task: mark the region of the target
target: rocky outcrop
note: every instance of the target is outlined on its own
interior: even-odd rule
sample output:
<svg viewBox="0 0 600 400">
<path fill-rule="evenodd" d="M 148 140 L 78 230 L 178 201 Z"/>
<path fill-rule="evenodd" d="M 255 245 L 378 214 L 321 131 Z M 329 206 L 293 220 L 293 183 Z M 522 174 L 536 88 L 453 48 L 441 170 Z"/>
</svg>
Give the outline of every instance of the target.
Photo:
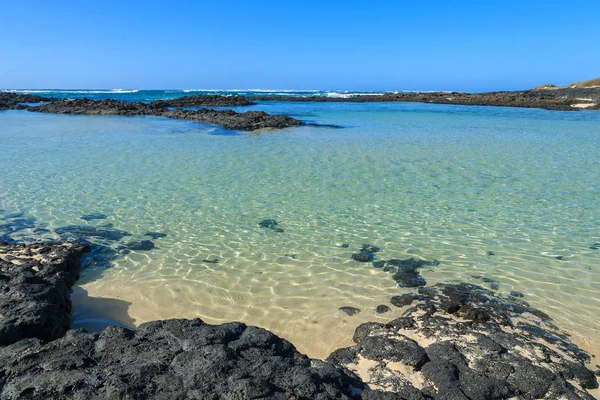
<svg viewBox="0 0 600 400">
<path fill-rule="evenodd" d="M 222 107 L 245 106 L 254 105 L 256 103 L 243 96 L 199 95 L 192 96 L 185 96 L 166 101 L 173 107 Z"/>
<path fill-rule="evenodd" d="M 65 242 L 61 243 L 10 244 L 0 243 L 0 346 L 14 343 L 25 338 L 36 338 L 47 341 L 61 337 L 70 327 L 71 303 L 69 297 L 71 287 L 79 277 L 80 257 L 89 249 L 88 245 L 80 242 Z"/>
<path fill-rule="evenodd" d="M 55 398 L 102 399 L 110 398 L 155 399 L 349 399 L 361 392 L 365 385 L 356 377 L 331 363 L 311 359 L 297 352 L 292 344 L 263 329 L 238 323 L 209 325 L 198 319 L 158 321 L 142 324 L 134 331 L 111 326 L 100 333 L 86 333 L 81 330 L 70 330 L 65 337 L 46 344 L 37 339 L 26 340 L 0 349 L 0 399 Z"/>
<path fill-rule="evenodd" d="M 373 388 L 404 394 L 407 398 L 422 399 L 426 398 L 466 400 L 519 398 L 528 399 L 540 398 L 593 399 L 585 390 L 599 387 L 595 375 L 585 364 L 591 357 L 570 342 L 568 336 L 560 332 L 548 316 L 519 299 L 512 297 L 502 298 L 491 291 L 474 285 L 462 284 L 439 284 L 432 287 L 422 287 L 412 296 L 394 299 L 397 306 L 410 306 L 402 317 L 387 323 L 365 323 L 357 328 L 354 336 L 355 346 L 337 350 L 330 355 L 329 360 L 359 373 L 362 379 Z"/>
<path fill-rule="evenodd" d="M 52 101 L 54 99 L 28 94 L 22 93 L 4 92 L 0 92 L 0 110 L 6 110 L 16 108 L 22 103 L 36 103 L 48 101 Z"/>
<path fill-rule="evenodd" d="M 600 88 L 562 88 L 553 90 L 532 90 L 477 93 L 451 92 L 427 92 L 391 93 L 368 95 L 357 95 L 349 97 L 339 98 L 320 96 L 250 96 L 249 100 L 260 101 L 311 102 L 415 102 L 445 104 L 495 106 L 538 108 L 557 110 L 600 109 Z"/>
<path fill-rule="evenodd" d="M 38 106 L 28 108 L 29 111 L 48 113 L 92 115 L 107 115 L 138 116 L 149 115 L 207 123 L 218 125 L 226 129 L 249 131 L 268 128 L 281 128 L 304 125 L 302 121 L 287 116 L 273 115 L 260 111 L 254 111 L 239 113 L 232 110 L 217 110 L 205 108 L 194 110 L 172 109 L 170 102 L 158 101 L 150 103 L 134 102 L 126 102 L 109 99 L 99 101 L 87 99 L 79 99 L 75 100 L 61 100 Z"/>
<path fill-rule="evenodd" d="M 204 108 L 196 111 L 186 110 L 171 110 L 163 112 L 161 115 L 169 118 L 181 119 L 218 125 L 226 129 L 251 131 L 260 129 L 271 128 L 280 129 L 288 127 L 304 125 L 302 121 L 287 116 L 277 115 L 273 115 L 260 111 L 251 111 L 242 113 L 238 113 L 232 110 L 216 110 Z"/>
</svg>

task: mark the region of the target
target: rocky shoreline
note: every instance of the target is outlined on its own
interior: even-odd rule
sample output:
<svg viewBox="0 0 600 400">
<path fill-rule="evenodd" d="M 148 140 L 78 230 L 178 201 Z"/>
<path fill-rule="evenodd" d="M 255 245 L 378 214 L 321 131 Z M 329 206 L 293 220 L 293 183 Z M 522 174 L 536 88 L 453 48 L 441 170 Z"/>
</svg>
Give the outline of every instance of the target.
<svg viewBox="0 0 600 400">
<path fill-rule="evenodd" d="M 252 131 L 262 129 L 279 129 L 303 125 L 316 126 L 322 125 L 307 123 L 288 116 L 268 114 L 262 111 L 237 112 L 232 110 L 216 110 L 208 107 L 235 107 L 255 105 L 256 101 L 305 102 L 412 102 L 443 104 L 515 107 L 568 111 L 585 110 L 600 110 L 600 88 L 557 88 L 555 89 L 537 89 L 521 91 L 480 93 L 441 92 L 421 93 L 389 93 L 374 95 L 357 95 L 341 98 L 335 98 L 320 96 L 231 96 L 209 95 L 184 96 L 175 99 L 154 101 L 149 103 L 124 101 L 109 99 L 102 100 L 80 99 L 63 99 L 49 98 L 26 94 L 7 92 L 0 93 L 0 110 L 14 109 L 45 113 L 89 115 L 156 116 L 213 124 L 231 130 Z M 40 105 L 30 105 L 26 103 L 43 103 Z M 198 107 L 202 108 L 189 110 Z"/>
<path fill-rule="evenodd" d="M 172 320 L 149 322 L 133 330 L 112 326 L 97 334 L 69 329 L 71 304 L 68 293 L 78 277 L 82 257 L 93 245 L 84 241 L 62 242 L 0 244 L 0 399 L 82 398 L 233 399 L 259 398 L 288 399 L 478 399 L 539 398 L 594 399 L 587 391 L 598 387 L 597 378 L 589 368 L 590 356 L 569 341 L 569 337 L 559 331 L 548 316 L 514 296 L 502 297 L 490 290 L 468 284 L 441 284 L 416 288 L 415 292 L 391 298 L 391 305 L 406 308 L 403 316 L 386 324 L 369 323 L 358 326 L 354 336 L 355 346 L 337 350 L 325 361 L 311 359 L 297 351 L 292 344 L 266 330 L 236 322 L 210 326 L 200 320 Z"/>
<path fill-rule="evenodd" d="M 571 111 L 585 109 L 591 109 L 596 110 L 600 109 L 600 88 L 560 88 L 556 89 L 537 89 L 518 91 L 510 91 L 475 93 L 453 92 L 427 92 L 391 93 L 368 95 L 357 95 L 346 97 L 335 97 L 313 96 L 302 97 L 294 96 L 250 96 L 249 99 L 255 101 L 312 102 L 411 102 L 442 104 L 492 106 L 535 108 L 554 110 Z"/>
</svg>

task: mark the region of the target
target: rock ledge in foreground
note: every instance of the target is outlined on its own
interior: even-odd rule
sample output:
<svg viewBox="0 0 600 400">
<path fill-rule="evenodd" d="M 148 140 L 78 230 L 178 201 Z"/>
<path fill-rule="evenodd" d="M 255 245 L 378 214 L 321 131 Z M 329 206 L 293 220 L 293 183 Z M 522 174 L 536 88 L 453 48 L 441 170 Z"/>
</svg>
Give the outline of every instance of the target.
<svg viewBox="0 0 600 400">
<path fill-rule="evenodd" d="M 355 346 L 337 350 L 330 355 L 328 360 L 353 370 L 372 388 L 396 393 L 408 399 L 442 399 L 473 400 L 518 398 L 527 399 L 547 398 L 558 399 L 594 399 L 585 389 L 596 389 L 598 384 L 593 372 L 585 366 L 590 360 L 589 355 L 570 342 L 568 336 L 560 332 L 547 315 L 530 307 L 526 302 L 516 298 L 501 298 L 491 291 L 474 285 L 462 284 L 439 284 L 433 287 L 421 287 L 404 316 L 388 323 L 365 323 L 357 328 L 354 336 Z M 366 399 L 380 392 L 365 393 Z"/>
<path fill-rule="evenodd" d="M 10 344 L 25 338 L 36 338 L 48 341 L 63 336 L 70 326 L 71 302 L 69 298 L 71 286 L 78 280 L 81 265 L 80 258 L 89 249 L 87 244 L 76 242 L 57 243 L 11 244 L 0 243 L 0 346 Z"/>
</svg>

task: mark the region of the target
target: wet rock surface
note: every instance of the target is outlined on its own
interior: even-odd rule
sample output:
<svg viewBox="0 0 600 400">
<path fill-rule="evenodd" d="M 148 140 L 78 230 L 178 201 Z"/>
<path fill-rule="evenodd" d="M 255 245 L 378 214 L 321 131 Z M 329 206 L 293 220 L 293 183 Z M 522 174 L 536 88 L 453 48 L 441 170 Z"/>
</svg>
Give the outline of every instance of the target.
<svg viewBox="0 0 600 400">
<path fill-rule="evenodd" d="M 501 297 L 489 290 L 475 285 L 463 284 L 439 284 L 432 287 L 422 287 L 412 296 L 397 296 L 398 306 L 408 307 L 402 317 L 388 323 L 365 323 L 357 328 L 354 336 L 355 346 L 337 350 L 327 359 L 362 374 L 361 378 L 373 388 L 396 392 L 402 397 L 412 392 L 413 398 L 456 399 L 505 399 L 509 398 L 532 399 L 537 398 L 594 399 L 586 390 L 599 387 L 595 375 L 588 367 L 589 355 L 570 342 L 569 337 L 560 331 L 547 315 L 531 307 L 521 299 L 512 297 Z"/>
<path fill-rule="evenodd" d="M 79 277 L 80 258 L 89 249 L 89 245 L 79 242 L 54 243 L 12 244 L 0 243 L 0 346 L 14 343 L 25 338 L 36 338 L 44 340 L 53 340 L 63 335 L 70 327 L 71 303 L 69 297 L 71 287 Z"/>
<path fill-rule="evenodd" d="M 91 399 L 121 398 L 136 399 L 268 399 L 349 399 L 363 387 L 362 382 L 350 373 L 331 363 L 311 359 L 297 352 L 292 344 L 263 329 L 234 322 L 220 325 L 209 325 L 197 319 L 159 321 L 142 324 L 134 331 L 118 327 L 110 327 L 99 333 L 87 333 L 81 330 L 71 330 L 62 338 L 46 344 L 37 339 L 25 340 L 0 349 L 0 399 L 40 398 L 68 398 Z"/>
<path fill-rule="evenodd" d="M 206 108 L 195 110 L 172 109 L 171 103 L 159 100 L 151 103 L 116 101 L 111 99 L 95 100 L 85 98 L 73 100 L 58 100 L 38 106 L 27 107 L 27 111 L 47 113 L 90 115 L 152 116 L 159 116 L 176 119 L 181 119 L 217 125 L 229 130 L 244 130 L 249 131 L 268 128 L 281 128 L 304 125 L 302 121 L 287 116 L 273 115 L 260 111 L 251 111 L 243 113 L 239 113 L 232 110 L 217 110 Z"/>
</svg>

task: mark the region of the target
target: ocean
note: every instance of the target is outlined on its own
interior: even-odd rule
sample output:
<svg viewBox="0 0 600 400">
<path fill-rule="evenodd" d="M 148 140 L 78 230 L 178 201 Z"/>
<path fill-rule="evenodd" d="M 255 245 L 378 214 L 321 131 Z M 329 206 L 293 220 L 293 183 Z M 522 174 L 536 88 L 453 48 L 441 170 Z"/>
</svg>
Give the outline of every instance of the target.
<svg viewBox="0 0 600 400">
<path fill-rule="evenodd" d="M 600 113 L 592 111 L 567 112 L 532 109 L 404 103 L 289 103 L 269 101 L 235 110 L 260 110 L 342 128 L 302 127 L 247 133 L 228 131 L 211 125 L 154 117 L 82 116 L 39 114 L 20 111 L 0 111 L 0 236 L 16 240 L 59 239 L 58 233 L 76 229 L 129 233 L 120 238 L 99 235 L 90 239 L 101 246 L 88 260 L 73 294 L 74 326 L 97 330 L 111 323 L 132 327 L 154 319 L 198 317 L 210 323 L 240 321 L 268 329 L 285 338 L 309 356 L 323 358 L 338 347 L 350 345 L 355 327 L 366 321 L 389 321 L 403 312 L 389 303 L 390 297 L 416 290 L 398 286 L 388 271 L 350 259 L 365 243 L 380 247 L 375 260 L 419 258 L 440 263 L 423 267 L 419 274 L 430 286 L 440 282 L 470 282 L 495 290 L 502 295 L 520 291 L 531 305 L 546 312 L 578 343 L 589 347 L 600 341 Z M 348 96 L 350 91 L 218 91 L 50 90 L 29 92 L 43 96 L 146 101 L 192 94 L 266 94 Z M 134 240 L 153 240 L 155 249 L 123 251 Z M 260 221 L 274 219 L 283 232 L 259 226 Z M 347 305 L 362 310 L 351 317 L 338 309 Z M 392 311 L 378 315 L 374 309 L 385 303 Z M 166 237 L 151 239 L 147 232 L 165 233 Z M 87 214 L 100 214 L 101 219 L 81 219 Z"/>
</svg>

